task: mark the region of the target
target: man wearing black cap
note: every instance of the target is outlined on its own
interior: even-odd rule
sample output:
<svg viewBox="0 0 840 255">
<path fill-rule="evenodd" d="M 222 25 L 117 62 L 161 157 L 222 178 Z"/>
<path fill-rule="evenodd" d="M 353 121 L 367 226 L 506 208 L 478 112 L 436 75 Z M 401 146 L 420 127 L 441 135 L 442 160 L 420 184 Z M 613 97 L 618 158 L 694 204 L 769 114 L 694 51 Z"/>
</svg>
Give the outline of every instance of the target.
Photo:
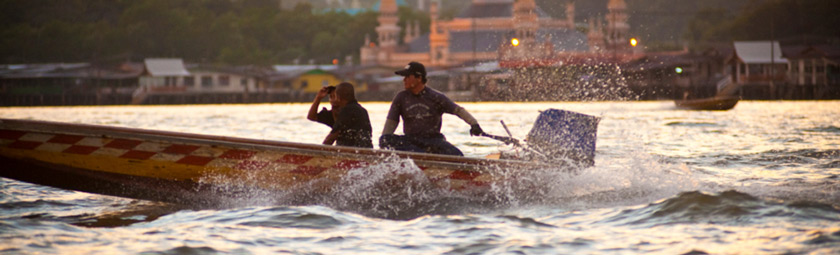
<svg viewBox="0 0 840 255">
<path fill-rule="evenodd" d="M 426 86 L 427 81 L 425 68 L 421 63 L 411 62 L 402 70 L 396 71 L 395 74 L 403 76 L 405 90 L 397 94 L 392 102 L 380 140 L 380 147 L 386 149 L 463 156 L 462 152 L 456 147 L 449 143 L 440 132 L 443 113 L 454 114 L 472 126 L 469 134 L 476 136 L 484 134 L 476 119 L 462 107 L 456 104 L 442 93 Z M 404 135 L 395 135 L 394 132 L 399 124 L 400 116 L 403 120 Z"/>
</svg>

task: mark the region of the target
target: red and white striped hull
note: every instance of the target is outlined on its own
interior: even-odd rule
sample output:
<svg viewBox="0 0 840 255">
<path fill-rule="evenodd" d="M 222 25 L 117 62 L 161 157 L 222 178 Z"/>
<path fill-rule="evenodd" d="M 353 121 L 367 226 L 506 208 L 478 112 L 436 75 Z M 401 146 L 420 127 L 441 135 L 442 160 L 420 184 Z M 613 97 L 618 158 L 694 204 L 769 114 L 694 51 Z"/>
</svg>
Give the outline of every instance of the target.
<svg viewBox="0 0 840 255">
<path fill-rule="evenodd" d="M 432 185 L 436 188 L 473 194 L 485 192 L 494 184 L 507 178 L 500 171 L 514 169 L 521 171 L 547 166 L 532 162 L 470 158 L 345 147 L 294 143 L 116 127 L 36 121 L 0 119 L 0 176 L 38 184 L 73 190 L 124 197 L 167 202 L 212 206 L 223 200 L 235 199 L 242 190 L 228 187 L 237 187 L 268 192 L 259 194 L 282 193 L 287 200 L 282 203 L 305 204 L 306 198 L 319 193 L 326 194 L 339 187 L 350 170 L 376 165 L 393 158 L 410 158 Z"/>
</svg>

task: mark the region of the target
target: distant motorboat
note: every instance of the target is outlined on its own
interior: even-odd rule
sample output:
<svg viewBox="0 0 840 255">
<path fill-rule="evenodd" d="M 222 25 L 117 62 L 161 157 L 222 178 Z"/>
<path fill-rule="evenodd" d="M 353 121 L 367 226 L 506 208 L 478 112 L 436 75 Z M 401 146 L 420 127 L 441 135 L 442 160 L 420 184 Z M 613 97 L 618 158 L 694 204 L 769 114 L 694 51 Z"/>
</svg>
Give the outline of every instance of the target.
<svg viewBox="0 0 840 255">
<path fill-rule="evenodd" d="M 681 109 L 696 110 L 728 110 L 733 108 L 737 104 L 740 99 L 739 97 L 726 97 L 716 96 L 714 97 L 698 99 L 680 100 L 675 100 L 676 106 Z"/>
<path fill-rule="evenodd" d="M 717 90 L 715 95 L 711 97 L 701 98 L 690 98 L 689 92 L 685 92 L 682 99 L 675 100 L 676 107 L 680 109 L 695 110 L 728 110 L 734 108 L 740 99 L 740 97 L 735 95 L 740 88 L 740 86 L 732 82 L 731 77 L 726 76 L 719 79 L 716 85 Z"/>
</svg>

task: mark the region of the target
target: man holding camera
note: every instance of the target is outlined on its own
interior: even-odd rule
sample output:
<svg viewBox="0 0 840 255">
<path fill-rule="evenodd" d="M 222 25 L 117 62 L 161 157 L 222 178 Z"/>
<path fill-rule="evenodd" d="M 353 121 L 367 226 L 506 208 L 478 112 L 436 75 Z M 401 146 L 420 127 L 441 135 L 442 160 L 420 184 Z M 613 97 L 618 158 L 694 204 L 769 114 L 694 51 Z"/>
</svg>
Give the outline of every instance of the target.
<svg viewBox="0 0 840 255">
<path fill-rule="evenodd" d="M 341 146 L 347 146 L 367 148 L 373 148 L 372 141 L 372 131 L 368 113 L 358 102 L 355 98 L 355 94 L 353 86 L 349 83 L 344 82 L 336 86 L 330 86 L 322 88 L 318 93 L 311 106 L 306 119 L 322 123 L 333 128 L 322 143 L 330 146 L 334 143 Z M 332 110 L 323 109 L 317 113 L 320 101 L 329 94 Z"/>
</svg>

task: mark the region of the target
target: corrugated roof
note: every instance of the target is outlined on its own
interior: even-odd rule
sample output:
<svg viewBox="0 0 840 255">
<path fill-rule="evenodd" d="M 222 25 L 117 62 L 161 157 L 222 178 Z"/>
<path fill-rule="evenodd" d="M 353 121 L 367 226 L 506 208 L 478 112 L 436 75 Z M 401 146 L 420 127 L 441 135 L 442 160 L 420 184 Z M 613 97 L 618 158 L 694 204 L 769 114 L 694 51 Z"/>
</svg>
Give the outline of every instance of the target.
<svg viewBox="0 0 840 255">
<path fill-rule="evenodd" d="M 449 51 L 453 53 L 464 52 L 471 52 L 474 50 L 478 52 L 490 52 L 497 51 L 500 45 L 508 40 L 514 34 L 514 30 L 478 30 L 474 32 L 466 31 L 450 32 Z M 475 40 L 475 44 L 473 44 L 473 40 Z"/>
<path fill-rule="evenodd" d="M 746 64 L 753 64 L 788 63 L 788 61 L 784 58 L 778 41 L 742 41 L 738 42 L 734 42 L 735 52 L 738 57 Z"/>
<path fill-rule="evenodd" d="M 317 69 L 328 71 L 334 71 L 338 69 L 338 65 L 274 65 L 273 67 L 275 71 L 280 72 L 304 72 L 312 70 Z"/>
<path fill-rule="evenodd" d="M 47 63 L 45 64 L 35 64 L 13 65 L 9 66 L 7 70 L 0 71 L 0 76 L 7 78 L 70 78 L 83 76 L 83 69 L 89 67 L 89 63 Z"/>
<path fill-rule="evenodd" d="M 146 72 L 152 76 L 187 76 L 191 74 L 186 70 L 182 59 L 168 58 L 150 58 L 144 60 L 145 68 Z"/>
<path fill-rule="evenodd" d="M 794 46 L 789 46 L 783 47 L 784 55 L 787 58 L 791 59 L 812 58 L 825 58 L 833 61 L 837 61 L 840 57 L 840 47 L 829 45 L 796 45 Z"/>
<path fill-rule="evenodd" d="M 414 53 L 429 52 L 430 48 L 430 43 L 429 34 L 425 34 L 411 41 L 406 44 L 408 53 L 409 52 Z"/>
<path fill-rule="evenodd" d="M 136 78 L 142 73 L 143 65 L 139 63 L 124 63 L 113 66 L 93 66 L 88 63 L 70 63 L 72 64 L 63 63 L 57 64 L 51 63 L 45 64 L 31 64 L 3 66 L 0 70 L 0 77 L 13 79 L 18 78 L 32 79 L 33 78 L 84 78 L 107 79 L 119 79 Z"/>
</svg>

